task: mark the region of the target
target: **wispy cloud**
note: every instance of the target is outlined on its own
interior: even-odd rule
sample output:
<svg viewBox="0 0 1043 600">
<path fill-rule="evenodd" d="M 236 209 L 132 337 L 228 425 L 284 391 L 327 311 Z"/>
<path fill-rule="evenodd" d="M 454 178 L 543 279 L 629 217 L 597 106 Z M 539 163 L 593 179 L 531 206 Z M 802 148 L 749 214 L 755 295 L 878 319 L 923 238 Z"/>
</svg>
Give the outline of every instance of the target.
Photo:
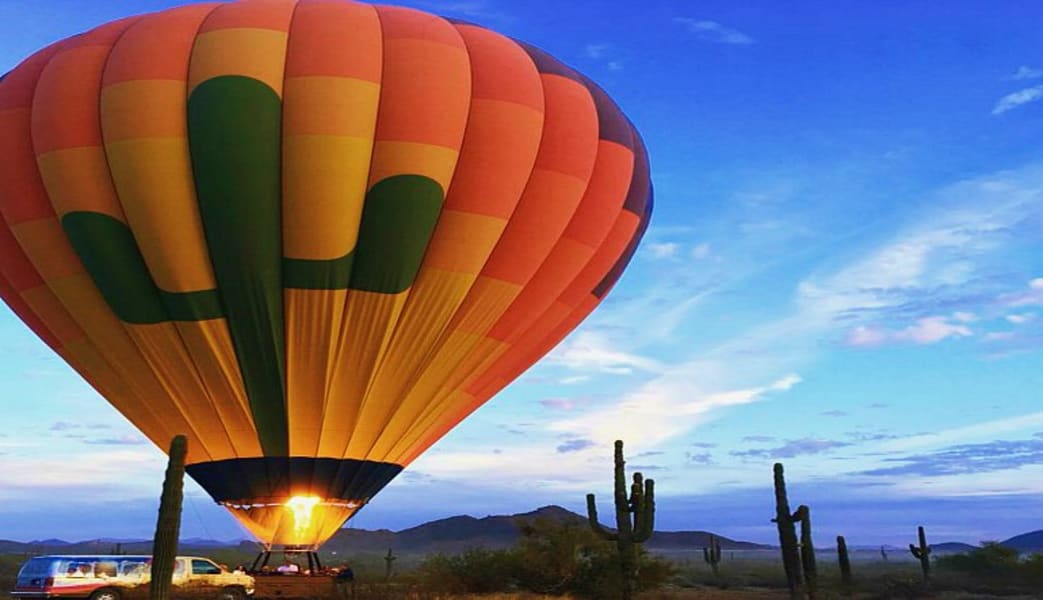
<svg viewBox="0 0 1043 600">
<path fill-rule="evenodd" d="M 606 68 L 611 71 L 618 71 L 623 69 L 623 62 L 616 56 L 618 53 L 611 44 L 600 42 L 602 43 L 591 43 L 584 46 L 583 53 L 586 58 L 597 62 Z"/>
<path fill-rule="evenodd" d="M 849 331 L 845 339 L 846 345 L 854 347 L 876 347 L 889 342 L 910 343 L 921 345 L 934 344 L 950 338 L 968 337 L 972 335 L 971 328 L 959 322 L 952 322 L 954 317 L 938 316 L 920 318 L 915 323 L 897 331 L 892 331 L 882 328 L 860 325 Z"/>
<path fill-rule="evenodd" d="M 708 374 L 696 364 L 675 367 L 639 387 L 614 404 L 572 418 L 559 420 L 548 424 L 549 430 L 606 443 L 626 433 L 627 440 L 638 448 L 654 447 L 689 430 L 711 418 L 712 414 L 722 408 L 755 402 L 770 394 L 788 391 L 802 380 L 797 374 L 790 374 L 762 386 L 720 390 L 707 389 L 700 384 L 701 375 Z"/>
<path fill-rule="evenodd" d="M 590 371 L 621 375 L 630 374 L 635 371 L 660 372 L 665 367 L 658 361 L 614 348 L 612 343 L 605 336 L 593 331 L 581 331 L 569 339 L 547 357 L 549 361 L 579 371 Z"/>
<path fill-rule="evenodd" d="M 1002 295 L 999 299 L 1000 304 L 1011 307 L 1016 307 L 1036 305 L 1043 305 L 1043 278 L 1034 278 L 1028 282 L 1027 290 L 1019 291 Z"/>
<path fill-rule="evenodd" d="M 570 399 L 560 398 L 551 398 L 540 400 L 540 404 L 546 408 L 557 410 L 571 410 L 576 407 L 576 402 Z"/>
<path fill-rule="evenodd" d="M 985 443 L 957 445 L 934 452 L 884 459 L 885 463 L 892 465 L 866 471 L 861 474 L 875 476 L 929 476 L 971 474 L 1011 469 L 1043 463 L 1043 439 L 1034 439 L 1009 441 L 999 440 Z"/>
<path fill-rule="evenodd" d="M 808 437 L 794 440 L 789 440 L 777 447 L 760 449 L 752 449 L 730 452 L 731 456 L 744 457 L 775 458 L 791 458 L 803 455 L 817 454 L 852 445 L 850 443 L 836 440 L 828 440 Z"/>
<path fill-rule="evenodd" d="M 674 22 L 683 26 L 690 32 L 694 34 L 699 38 L 710 42 L 734 45 L 748 45 L 753 44 L 755 40 L 750 36 L 736 29 L 731 28 L 711 20 L 702 20 L 685 17 L 674 17 Z"/>
<path fill-rule="evenodd" d="M 584 53 L 588 58 L 597 59 L 603 58 L 610 46 L 608 43 L 596 43 L 594 44 L 587 44 L 584 49 Z"/>
<path fill-rule="evenodd" d="M 557 446 L 556 451 L 559 453 L 565 453 L 581 451 L 596 445 L 593 441 L 586 439 L 571 439 Z"/>
<path fill-rule="evenodd" d="M 85 439 L 83 443 L 93 445 L 106 445 L 110 446 L 133 445 L 143 445 L 148 442 L 141 436 L 129 435 L 122 435 L 124 436 L 93 439 Z"/>
<path fill-rule="evenodd" d="M 881 446 L 880 450 L 884 452 L 900 452 L 926 448 L 938 448 L 963 442 L 971 443 L 980 440 L 994 439 L 1005 434 L 1025 431 L 1043 426 L 1043 412 L 1037 412 L 1011 417 L 981 422 L 959 427 L 892 440 Z"/>
<path fill-rule="evenodd" d="M 1023 65 L 1021 65 L 1014 74 L 1010 76 L 1010 79 L 1017 80 L 1026 80 L 1037 79 L 1043 76 L 1043 69 L 1034 68 Z"/>
<path fill-rule="evenodd" d="M 680 248 L 680 244 L 673 242 L 663 242 L 661 243 L 650 243 L 646 244 L 646 251 L 652 258 L 659 259 L 675 258 Z"/>
<path fill-rule="evenodd" d="M 999 115 L 1023 105 L 1035 102 L 1043 98 L 1043 85 L 1038 85 L 1010 93 L 1004 96 L 997 102 L 992 111 L 992 115 Z"/>
</svg>

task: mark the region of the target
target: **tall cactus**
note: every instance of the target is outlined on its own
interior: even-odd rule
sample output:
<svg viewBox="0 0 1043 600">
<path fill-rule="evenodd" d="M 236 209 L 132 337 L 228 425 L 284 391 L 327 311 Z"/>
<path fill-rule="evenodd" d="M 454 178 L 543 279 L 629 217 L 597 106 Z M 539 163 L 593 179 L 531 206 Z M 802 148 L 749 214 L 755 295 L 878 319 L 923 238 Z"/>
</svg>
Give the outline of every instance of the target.
<svg viewBox="0 0 1043 600">
<path fill-rule="evenodd" d="M 719 576 L 719 566 L 721 559 L 721 551 L 720 540 L 714 535 L 710 535 L 709 546 L 703 548 L 704 561 L 709 564 L 716 579 Z"/>
<path fill-rule="evenodd" d="M 795 524 L 799 515 L 790 512 L 789 504 L 785 486 L 784 472 L 782 463 L 775 463 L 773 468 L 774 474 L 774 486 L 776 501 L 776 516 L 773 520 L 777 525 L 784 568 L 791 597 L 797 598 L 803 590 L 803 579 L 800 549 L 795 529 Z"/>
<path fill-rule="evenodd" d="M 654 481 L 650 479 L 644 480 L 641 473 L 634 473 L 629 499 L 627 495 L 625 464 L 623 456 L 623 442 L 619 440 L 615 441 L 614 461 L 614 499 L 617 530 L 612 532 L 602 527 L 599 522 L 594 494 L 587 494 L 587 505 L 588 519 L 591 529 L 601 538 L 616 543 L 620 559 L 621 573 L 623 578 L 622 599 L 629 600 L 633 596 L 636 585 L 638 554 L 639 545 L 648 540 L 654 529 Z"/>
<path fill-rule="evenodd" d="M 931 549 L 926 540 L 924 527 L 918 526 L 918 537 L 919 547 L 909 544 L 909 548 L 914 557 L 920 561 L 925 583 L 930 583 L 930 557 Z"/>
<path fill-rule="evenodd" d="M 153 545 L 149 596 L 150 600 L 168 600 L 170 591 L 177 552 L 183 497 L 183 479 L 185 471 L 185 460 L 187 452 L 187 438 L 182 435 L 176 435 L 170 445 L 168 465 L 166 470 Z"/>
<path fill-rule="evenodd" d="M 817 567 L 815 558 L 809 507 L 805 505 L 800 505 L 794 518 L 801 523 L 800 546 L 801 562 L 807 591 L 810 598 L 814 598 L 817 590 Z"/>
<path fill-rule="evenodd" d="M 850 590 L 852 583 L 852 579 L 851 566 L 845 539 L 843 536 L 836 536 L 839 566 L 841 575 L 841 580 L 843 588 L 846 592 Z"/>
<path fill-rule="evenodd" d="M 392 570 L 393 562 L 398 558 L 392 553 L 392 548 L 388 548 L 388 552 L 383 558 L 385 562 L 385 580 L 390 580 L 392 574 Z"/>
</svg>

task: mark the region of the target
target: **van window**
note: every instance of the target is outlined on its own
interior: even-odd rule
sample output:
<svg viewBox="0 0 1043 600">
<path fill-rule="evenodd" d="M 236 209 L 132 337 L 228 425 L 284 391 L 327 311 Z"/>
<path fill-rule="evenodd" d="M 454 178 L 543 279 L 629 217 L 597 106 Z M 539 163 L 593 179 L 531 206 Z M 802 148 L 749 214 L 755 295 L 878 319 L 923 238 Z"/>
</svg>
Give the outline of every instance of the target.
<svg viewBox="0 0 1043 600">
<path fill-rule="evenodd" d="M 120 563 L 119 572 L 121 576 L 128 577 L 139 578 L 143 576 L 147 570 L 147 565 L 145 560 L 140 560 L 138 561 L 123 561 Z"/>
<path fill-rule="evenodd" d="M 37 577 L 47 577 L 53 574 L 53 567 L 56 561 L 50 558 L 39 557 L 31 559 L 25 563 L 19 572 L 19 577 L 26 577 L 30 578 Z"/>
<path fill-rule="evenodd" d="M 94 566 L 94 573 L 95 577 L 101 577 L 105 578 L 116 577 L 118 572 L 118 564 L 114 561 L 99 561 Z"/>
<path fill-rule="evenodd" d="M 57 574 L 61 576 L 81 578 L 94 578 L 94 562 L 90 559 L 79 558 L 60 561 L 58 567 Z"/>
<path fill-rule="evenodd" d="M 196 575 L 211 575 L 220 574 L 221 572 L 220 568 L 215 564 L 207 560 L 193 559 L 192 562 L 192 572 Z"/>
</svg>

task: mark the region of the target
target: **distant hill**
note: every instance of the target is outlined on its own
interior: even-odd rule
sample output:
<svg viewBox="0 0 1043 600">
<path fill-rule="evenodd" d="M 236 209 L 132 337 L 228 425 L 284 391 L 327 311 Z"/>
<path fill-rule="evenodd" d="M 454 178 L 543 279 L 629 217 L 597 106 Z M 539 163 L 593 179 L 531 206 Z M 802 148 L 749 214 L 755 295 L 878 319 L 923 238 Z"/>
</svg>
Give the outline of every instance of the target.
<svg viewBox="0 0 1043 600">
<path fill-rule="evenodd" d="M 481 518 L 458 516 L 437 520 L 396 532 L 385 529 L 373 530 L 346 528 L 339 531 L 323 546 L 323 550 L 343 554 L 384 552 L 391 547 L 397 553 L 426 554 L 439 552 L 456 553 L 473 547 L 504 548 L 513 545 L 520 535 L 517 523 L 538 518 L 586 523 L 587 518 L 558 506 L 545 506 L 534 511 L 511 515 L 497 515 Z M 123 553 L 144 554 L 151 552 L 151 540 L 130 540 L 100 539 L 75 542 L 52 539 L 25 543 L 0 540 L 0 553 L 34 553 L 100 554 L 113 552 L 118 543 Z M 698 550 L 709 544 L 710 533 L 703 531 L 679 531 L 675 532 L 656 532 L 645 545 L 652 551 Z M 252 552 L 257 550 L 257 544 L 248 541 L 226 542 L 197 538 L 181 540 L 181 552 L 202 551 L 232 547 Z M 761 549 L 771 547 L 718 536 L 722 549 L 736 550 Z"/>
<path fill-rule="evenodd" d="M 1043 530 L 1037 530 L 1015 536 L 1001 542 L 1002 545 L 1016 549 L 1023 553 L 1038 552 L 1043 552 Z"/>
<path fill-rule="evenodd" d="M 953 554 L 966 553 L 978 549 L 978 546 L 957 542 L 943 542 L 945 543 L 934 544 L 930 544 L 931 551 L 935 554 Z"/>
<path fill-rule="evenodd" d="M 552 504 L 527 513 L 483 517 L 457 516 L 434 521 L 415 527 L 397 532 L 386 530 L 370 531 L 351 528 L 340 530 L 323 548 L 340 552 L 382 552 L 392 546 L 396 552 L 418 553 L 457 552 L 473 547 L 480 546 L 492 549 L 510 547 L 519 537 L 518 522 L 538 518 L 586 523 L 587 518 Z M 709 544 L 710 533 L 703 531 L 682 531 L 678 532 L 656 532 L 645 545 L 651 550 L 699 549 Z M 722 549 L 757 549 L 770 547 L 718 536 Z"/>
</svg>

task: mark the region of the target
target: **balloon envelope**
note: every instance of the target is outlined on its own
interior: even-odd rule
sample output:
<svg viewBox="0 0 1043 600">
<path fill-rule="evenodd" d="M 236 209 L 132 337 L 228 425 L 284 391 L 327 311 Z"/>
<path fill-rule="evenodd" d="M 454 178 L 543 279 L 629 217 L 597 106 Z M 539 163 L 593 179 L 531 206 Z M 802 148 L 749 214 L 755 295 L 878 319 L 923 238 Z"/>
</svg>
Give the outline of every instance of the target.
<svg viewBox="0 0 1043 600">
<path fill-rule="evenodd" d="M 539 50 L 480 27 L 412 10 L 334 0 L 253 0 L 227 4 L 198 4 L 114 22 L 42 49 L 0 80 L 0 293 L 16 314 L 154 443 L 163 448 L 176 433 L 189 436 L 188 473 L 260 539 L 269 544 L 318 546 L 423 451 L 557 344 L 597 306 L 629 261 L 647 225 L 652 204 L 647 158 L 638 133 L 607 95 L 591 81 Z"/>
</svg>

